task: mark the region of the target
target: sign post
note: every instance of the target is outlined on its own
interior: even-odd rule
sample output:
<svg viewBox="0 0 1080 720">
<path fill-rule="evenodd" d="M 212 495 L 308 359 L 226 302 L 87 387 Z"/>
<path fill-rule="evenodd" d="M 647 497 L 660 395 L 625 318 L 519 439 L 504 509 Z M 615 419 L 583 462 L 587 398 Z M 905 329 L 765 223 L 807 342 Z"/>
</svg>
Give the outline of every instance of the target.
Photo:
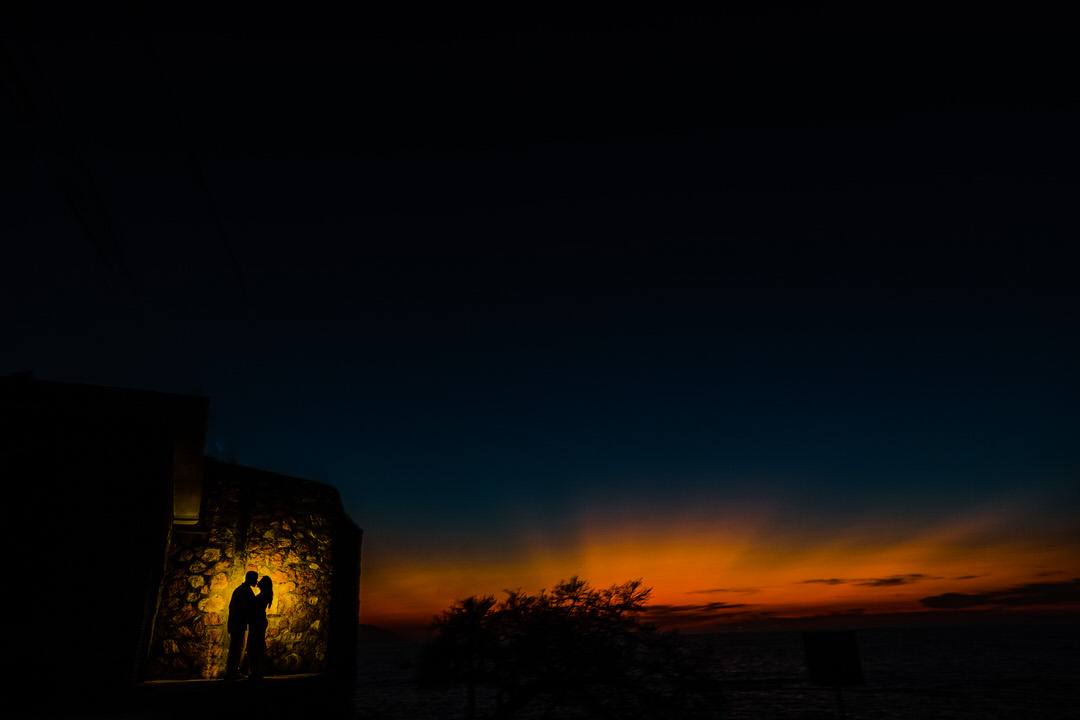
<svg viewBox="0 0 1080 720">
<path fill-rule="evenodd" d="M 809 632 L 803 635 L 810 681 L 811 685 L 835 687 L 839 717 L 846 718 L 843 702 L 842 690 L 843 686 L 855 686 L 865 684 L 862 671 L 857 639 L 854 632 L 846 631 Z"/>
</svg>

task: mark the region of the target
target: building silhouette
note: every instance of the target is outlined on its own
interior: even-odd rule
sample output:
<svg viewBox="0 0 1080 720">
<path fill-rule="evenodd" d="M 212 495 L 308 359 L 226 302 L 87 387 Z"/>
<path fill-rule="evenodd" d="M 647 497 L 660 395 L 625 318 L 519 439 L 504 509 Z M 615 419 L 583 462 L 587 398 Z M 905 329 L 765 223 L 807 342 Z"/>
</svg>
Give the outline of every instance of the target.
<svg viewBox="0 0 1080 720">
<path fill-rule="evenodd" d="M 162 681 L 212 680 L 222 677 L 227 649 L 228 596 L 249 569 L 272 578 L 276 592 L 267 633 L 269 672 L 272 676 L 307 678 L 322 704 L 350 705 L 355 674 L 361 533 L 345 512 L 336 489 L 323 484 L 217 461 L 203 455 L 209 405 L 208 398 L 37 380 L 27 373 L 0 378 L 0 474 L 6 494 L 5 511 L 12 524 L 13 559 L 6 593 L 19 668 L 31 682 L 14 684 L 21 703 L 45 713 L 105 712 L 153 701 L 148 687 Z M 51 679 L 62 685 L 64 692 L 41 691 Z"/>
</svg>

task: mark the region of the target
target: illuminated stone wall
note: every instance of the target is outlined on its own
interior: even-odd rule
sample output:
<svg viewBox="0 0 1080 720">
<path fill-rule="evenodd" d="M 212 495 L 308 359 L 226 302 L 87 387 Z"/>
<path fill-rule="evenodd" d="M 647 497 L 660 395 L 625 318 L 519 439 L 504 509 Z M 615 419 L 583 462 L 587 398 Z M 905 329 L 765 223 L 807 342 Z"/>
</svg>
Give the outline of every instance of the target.
<svg viewBox="0 0 1080 720">
<path fill-rule="evenodd" d="M 326 662 L 336 542 L 347 542 L 356 532 L 343 510 L 337 491 L 330 486 L 206 459 L 200 526 L 189 531 L 174 526 L 148 663 L 148 679 L 185 679 L 222 677 L 230 638 L 227 628 L 229 598 L 248 570 L 272 577 L 276 599 L 270 610 L 267 634 L 268 674 L 322 672 Z M 354 558 L 347 547 L 342 557 Z M 343 605 L 350 605 L 352 598 L 342 598 Z M 346 575 L 355 569 L 341 568 Z"/>
</svg>

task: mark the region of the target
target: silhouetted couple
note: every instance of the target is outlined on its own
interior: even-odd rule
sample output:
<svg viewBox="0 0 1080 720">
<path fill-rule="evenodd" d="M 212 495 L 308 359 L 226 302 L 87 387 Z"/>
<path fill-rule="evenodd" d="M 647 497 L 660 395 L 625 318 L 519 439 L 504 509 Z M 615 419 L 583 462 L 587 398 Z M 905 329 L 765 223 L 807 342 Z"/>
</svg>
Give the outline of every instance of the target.
<svg viewBox="0 0 1080 720">
<path fill-rule="evenodd" d="M 272 580 L 266 575 L 260 581 L 256 572 L 248 571 L 244 583 L 234 590 L 230 601 L 227 627 L 230 637 L 225 680 L 235 680 L 241 677 L 241 664 L 244 657 L 244 638 L 247 631 L 247 658 L 249 680 L 260 680 L 264 677 L 266 646 L 265 635 L 268 624 L 266 613 L 273 600 Z"/>
</svg>

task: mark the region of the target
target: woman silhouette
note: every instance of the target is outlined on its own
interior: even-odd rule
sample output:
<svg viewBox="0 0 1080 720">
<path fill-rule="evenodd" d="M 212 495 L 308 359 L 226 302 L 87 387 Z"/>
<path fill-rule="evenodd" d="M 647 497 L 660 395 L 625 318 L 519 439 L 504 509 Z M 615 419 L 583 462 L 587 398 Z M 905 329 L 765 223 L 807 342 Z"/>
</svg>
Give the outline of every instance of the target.
<svg viewBox="0 0 1080 720">
<path fill-rule="evenodd" d="M 266 646 L 265 635 L 268 624 L 266 613 L 273 600 L 273 585 L 271 579 L 267 576 L 263 576 L 258 582 L 259 593 L 254 598 L 254 606 L 249 626 L 247 651 L 250 659 L 250 671 L 249 680 L 259 681 L 264 677 Z"/>
</svg>

